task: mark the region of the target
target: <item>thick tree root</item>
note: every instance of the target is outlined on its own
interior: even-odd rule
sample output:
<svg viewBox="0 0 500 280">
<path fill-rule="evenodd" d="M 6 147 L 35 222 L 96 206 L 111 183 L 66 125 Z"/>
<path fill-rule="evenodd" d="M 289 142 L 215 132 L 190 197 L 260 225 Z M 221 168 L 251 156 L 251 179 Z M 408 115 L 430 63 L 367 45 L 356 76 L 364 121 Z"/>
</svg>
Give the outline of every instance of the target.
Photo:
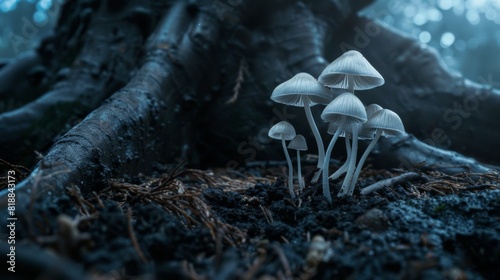
<svg viewBox="0 0 500 280">
<path fill-rule="evenodd" d="M 22 158 L 34 159 L 33 150 L 40 150 L 50 144 L 55 136 L 68 129 L 69 121 L 74 122 L 99 106 L 102 101 L 127 82 L 131 71 L 136 65 L 146 36 L 150 33 L 148 29 L 154 26 L 154 22 L 144 22 L 143 18 L 152 14 L 147 12 L 146 8 L 133 2 L 124 5 L 118 12 L 103 4 L 96 13 L 87 30 L 85 44 L 82 48 L 77 58 L 73 61 L 71 69 L 59 72 L 58 77 L 59 81 L 52 85 L 50 90 L 37 99 L 14 110 L 0 114 L 0 129 L 4 134 L 0 141 L 0 152 L 5 160 L 12 161 Z M 37 56 L 23 64 L 37 62 Z M 5 72 L 11 75 L 17 74 L 6 68 Z M 32 164 L 31 160 L 17 163 Z M 15 145 L 15 149 L 10 148 Z"/>
<path fill-rule="evenodd" d="M 18 205 L 29 202 L 28 194 L 32 191 L 42 195 L 49 191 L 56 194 L 73 185 L 81 186 L 83 192 L 93 190 L 106 185 L 108 179 L 130 172 L 150 170 L 155 160 L 161 157 L 170 158 L 178 154 L 189 137 L 188 132 L 192 130 L 191 125 L 196 109 L 191 107 L 191 112 L 187 113 L 190 98 L 186 98 L 187 92 L 195 92 L 194 85 L 204 78 L 214 57 L 209 55 L 213 50 L 218 39 L 218 21 L 207 13 L 193 12 L 181 0 L 166 16 L 155 33 L 151 35 L 146 46 L 147 54 L 141 67 L 129 83 L 115 94 L 103 105 L 58 140 L 47 155 L 31 175 L 17 186 Z M 196 68 L 189 64 L 193 60 L 201 64 Z M 171 132 L 178 132 L 175 136 Z M 179 117 L 181 110 L 183 115 Z"/>
<path fill-rule="evenodd" d="M 3 81 L 0 84 L 0 100 L 5 100 L 11 95 L 14 88 L 19 86 L 22 82 L 25 79 L 29 76 L 28 74 L 33 67 L 39 64 L 41 60 L 37 52 L 33 51 L 28 51 L 14 58 L 9 60 L 0 70 L 0 81 Z"/>
<path fill-rule="evenodd" d="M 466 157 L 456 152 L 437 148 L 424 143 L 413 136 L 409 135 L 406 136 L 380 139 L 377 147 L 377 151 L 373 153 L 372 157 L 376 166 L 383 168 L 400 167 L 398 168 L 412 169 L 416 168 L 421 169 L 434 169 L 449 174 L 453 174 L 465 172 L 481 173 L 485 173 L 493 169 L 498 169 L 498 167 L 486 165 L 479 162 L 472 158 Z"/>
</svg>

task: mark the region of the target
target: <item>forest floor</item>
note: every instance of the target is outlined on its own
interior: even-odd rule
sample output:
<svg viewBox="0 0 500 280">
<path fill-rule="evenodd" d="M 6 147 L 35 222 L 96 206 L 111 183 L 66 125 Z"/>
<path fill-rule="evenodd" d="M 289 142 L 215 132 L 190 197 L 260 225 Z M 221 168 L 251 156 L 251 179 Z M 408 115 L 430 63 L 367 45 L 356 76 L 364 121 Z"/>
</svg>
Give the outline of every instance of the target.
<svg viewBox="0 0 500 280">
<path fill-rule="evenodd" d="M 227 173 L 223 170 L 199 170 L 165 167 L 153 178 L 142 176 L 133 180 L 110 179 L 109 187 L 84 197 L 76 187 L 68 188 L 68 194 L 62 196 L 48 195 L 35 199 L 25 217 L 19 217 L 16 232 L 16 273 L 3 274 L 2 279 L 127 279 L 495 279 L 500 273 L 500 177 L 499 173 L 446 175 L 435 171 L 415 171 L 420 175 L 364 195 L 360 194 L 359 189 L 386 178 L 395 177 L 409 171 L 364 169 L 353 197 L 334 198 L 333 204 L 328 204 L 323 197 L 320 185 L 309 186 L 295 198 L 291 198 L 282 178 L 287 170 L 280 166 L 257 165 L 243 171 Z M 331 181 L 332 194 L 338 193 L 342 180 Z M 7 249 L 2 241 L 2 256 Z M 305 168 L 312 175 L 311 166 Z"/>
</svg>

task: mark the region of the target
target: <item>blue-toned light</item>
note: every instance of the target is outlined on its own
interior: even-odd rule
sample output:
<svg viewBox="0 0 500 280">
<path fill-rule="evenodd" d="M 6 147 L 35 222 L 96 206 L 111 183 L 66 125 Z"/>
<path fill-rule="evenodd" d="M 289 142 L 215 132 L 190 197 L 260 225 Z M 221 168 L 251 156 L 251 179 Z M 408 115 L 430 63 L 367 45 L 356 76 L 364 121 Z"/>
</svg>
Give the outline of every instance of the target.
<svg viewBox="0 0 500 280">
<path fill-rule="evenodd" d="M 413 19 L 413 23 L 418 26 L 424 25 L 427 21 L 427 17 L 425 13 L 423 12 L 419 12 L 419 13 L 415 15 Z"/>
<path fill-rule="evenodd" d="M 443 48 L 447 48 L 451 46 L 455 41 L 455 37 L 453 33 L 449 32 L 444 32 L 441 37 L 440 44 Z"/>
<path fill-rule="evenodd" d="M 16 8 L 17 2 L 16 0 L 5 0 L 0 3 L 0 11 L 4 12 L 8 12 Z"/>
<path fill-rule="evenodd" d="M 44 11 L 49 9 L 52 5 L 52 0 L 40 0 L 37 4 L 37 8 L 41 10 L 45 10 Z"/>
<path fill-rule="evenodd" d="M 487 19 L 491 21 L 495 21 L 497 17 L 497 12 L 495 11 L 496 10 L 490 9 L 486 11 L 485 14 L 486 19 Z"/>
<path fill-rule="evenodd" d="M 470 24 L 475 25 L 479 24 L 480 20 L 480 17 L 478 12 L 474 10 L 468 10 L 466 14 L 466 17 Z"/>
<path fill-rule="evenodd" d="M 453 6 L 453 0 L 439 0 L 438 3 L 438 7 L 443 10 L 448 10 L 452 8 Z"/>
<path fill-rule="evenodd" d="M 428 20 L 432 21 L 436 21 L 436 22 L 441 20 L 442 18 L 442 14 L 438 9 L 432 8 L 427 11 L 427 16 Z"/>
<path fill-rule="evenodd" d="M 430 42 L 432 38 L 431 34 L 427 31 L 422 31 L 419 36 L 419 39 L 422 43 L 426 44 Z"/>
<path fill-rule="evenodd" d="M 48 20 L 48 16 L 47 15 L 44 11 L 39 10 L 35 12 L 33 16 L 33 19 L 36 24 L 40 26 L 47 24 Z"/>
</svg>

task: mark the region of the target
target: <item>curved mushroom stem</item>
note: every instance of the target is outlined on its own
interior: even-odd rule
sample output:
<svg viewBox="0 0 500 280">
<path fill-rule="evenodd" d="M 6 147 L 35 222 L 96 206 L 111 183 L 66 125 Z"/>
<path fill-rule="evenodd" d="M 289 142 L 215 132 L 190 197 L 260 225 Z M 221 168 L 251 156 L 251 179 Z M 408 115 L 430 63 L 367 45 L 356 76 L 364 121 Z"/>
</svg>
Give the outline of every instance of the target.
<svg viewBox="0 0 500 280">
<path fill-rule="evenodd" d="M 322 169 L 322 182 L 323 194 L 330 204 L 331 202 L 332 204 L 332 199 L 329 188 L 329 180 L 328 176 L 329 162 L 330 156 L 333 149 L 333 147 L 339 136 L 341 131 L 343 130 L 345 121 L 345 116 L 342 116 L 341 119 L 340 124 L 332 138 L 329 144 L 325 154 L 325 158 Z"/>
<path fill-rule="evenodd" d="M 338 196 L 342 196 L 348 193 L 348 188 L 350 185 L 353 176 L 355 171 L 358 139 L 358 132 L 361 126 L 357 125 L 352 125 L 352 142 L 351 157 L 349 162 L 349 166 L 347 171 L 346 176 L 342 185 L 341 190 L 338 195 Z"/>
<path fill-rule="evenodd" d="M 301 172 L 301 165 L 300 154 L 300 150 L 297 150 L 297 164 L 298 168 L 297 172 L 298 176 L 298 180 L 301 193 L 305 186 L 303 178 Z"/>
<path fill-rule="evenodd" d="M 305 96 L 303 96 L 304 106 L 305 111 L 307 120 L 310 126 L 316 141 L 318 149 L 318 160 L 317 167 L 320 168 L 323 166 L 324 156 L 325 156 L 324 145 L 322 139 L 311 112 L 310 105 L 309 97 Z"/>
<path fill-rule="evenodd" d="M 293 168 L 291 160 L 288 152 L 286 147 L 285 140 L 283 134 L 281 136 L 282 146 L 287 160 L 288 166 L 289 175 L 288 176 L 288 185 L 290 193 L 292 198 L 296 196 L 295 195 L 293 188 Z"/>
<path fill-rule="evenodd" d="M 376 133 L 374 137 L 360 159 L 348 190 L 348 194 L 351 195 L 353 194 L 356 183 L 357 180 L 359 176 L 363 165 L 368 156 L 380 137 L 382 133 L 382 129 L 377 129 Z"/>
<path fill-rule="evenodd" d="M 344 173 L 348 170 L 347 169 L 350 159 L 351 155 L 351 148 L 349 136 L 346 135 L 345 142 L 346 146 L 347 156 L 346 160 L 342 166 L 329 177 L 329 179 L 334 180 L 338 178 Z"/>
</svg>

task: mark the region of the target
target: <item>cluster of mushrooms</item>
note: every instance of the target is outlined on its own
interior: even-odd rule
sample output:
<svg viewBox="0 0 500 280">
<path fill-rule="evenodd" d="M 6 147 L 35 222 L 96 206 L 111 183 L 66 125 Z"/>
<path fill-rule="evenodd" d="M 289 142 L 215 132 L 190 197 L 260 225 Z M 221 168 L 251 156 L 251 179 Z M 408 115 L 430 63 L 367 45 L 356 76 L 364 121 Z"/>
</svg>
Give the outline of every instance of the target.
<svg viewBox="0 0 500 280">
<path fill-rule="evenodd" d="M 355 185 L 363 165 L 366 159 L 378 140 L 380 136 L 389 137 L 405 134 L 403 123 L 397 114 L 376 104 L 372 104 L 366 107 L 354 94 L 354 90 L 367 90 L 384 84 L 384 79 L 372 65 L 357 51 L 352 50 L 345 53 L 325 68 L 317 80 L 308 73 L 300 73 L 276 87 L 271 95 L 271 99 L 276 102 L 291 106 L 304 107 L 307 120 L 315 138 L 318 150 L 318 161 L 317 166 L 319 170 L 313 178 L 311 182 L 316 183 L 321 173 L 323 194 L 331 204 L 332 200 L 329 187 L 329 179 L 335 180 L 346 173 L 341 189 L 338 196 L 353 195 Z M 290 141 L 287 148 L 297 150 L 298 179 L 301 192 L 305 186 L 301 173 L 300 156 L 300 151 L 308 150 L 305 138 L 301 135 L 296 133 L 294 128 L 289 122 L 281 121 L 270 129 L 268 134 L 271 138 L 281 140 L 283 148 L 288 164 L 288 185 L 291 196 L 295 198 L 295 192 L 293 186 L 293 166 L 287 150 L 286 141 Z M 329 170 L 330 155 L 336 142 L 339 137 L 345 137 L 347 153 L 347 159 L 343 166 L 331 175 L 328 174 Z M 315 122 L 310 107 L 319 104 L 327 105 L 321 115 L 322 120 L 329 123 L 327 132 L 333 136 L 325 152 L 323 141 Z M 358 140 L 372 140 L 356 165 Z M 346 91 L 335 97 L 334 89 L 342 89 Z"/>
</svg>

